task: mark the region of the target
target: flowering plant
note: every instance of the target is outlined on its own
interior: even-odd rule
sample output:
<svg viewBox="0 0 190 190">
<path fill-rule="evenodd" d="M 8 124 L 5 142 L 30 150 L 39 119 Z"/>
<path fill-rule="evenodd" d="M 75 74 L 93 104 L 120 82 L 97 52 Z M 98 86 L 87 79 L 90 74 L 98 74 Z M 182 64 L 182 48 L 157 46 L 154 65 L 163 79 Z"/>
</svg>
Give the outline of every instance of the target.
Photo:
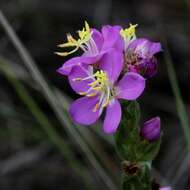
<svg viewBox="0 0 190 190">
<path fill-rule="evenodd" d="M 72 54 L 80 49 L 84 52 L 79 56 L 75 56 L 67 61 L 57 70 L 60 74 L 68 77 L 68 80 L 73 90 L 82 97 L 73 102 L 70 107 L 70 115 L 74 122 L 84 125 L 90 125 L 96 122 L 106 109 L 105 117 L 103 123 L 103 131 L 107 134 L 115 134 L 115 140 L 117 151 L 121 157 L 123 169 L 123 189 L 148 190 L 152 190 L 152 180 L 150 174 L 151 162 L 159 151 L 161 134 L 160 129 L 160 118 L 156 117 L 149 120 L 141 127 L 139 125 L 140 113 L 140 109 L 136 99 L 141 96 L 145 88 L 146 80 L 154 76 L 157 72 L 157 68 L 158 62 L 155 55 L 162 50 L 160 42 L 153 42 L 144 38 L 137 38 L 136 33 L 136 29 L 137 25 L 130 24 L 129 28 L 124 29 L 120 26 L 113 26 L 107 25 L 102 27 L 101 31 L 89 27 L 86 21 L 84 28 L 78 31 L 78 39 L 76 39 L 70 34 L 67 35 L 67 42 L 59 45 L 62 48 L 72 48 L 71 51 L 56 52 L 59 56 L 66 56 Z"/>
</svg>

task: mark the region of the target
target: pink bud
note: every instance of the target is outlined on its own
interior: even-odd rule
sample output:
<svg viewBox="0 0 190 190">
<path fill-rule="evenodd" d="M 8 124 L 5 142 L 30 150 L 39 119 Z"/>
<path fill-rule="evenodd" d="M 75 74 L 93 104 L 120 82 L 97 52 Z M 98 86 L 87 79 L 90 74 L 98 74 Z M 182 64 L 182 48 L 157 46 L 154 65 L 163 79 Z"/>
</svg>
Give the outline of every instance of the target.
<svg viewBox="0 0 190 190">
<path fill-rule="evenodd" d="M 140 131 L 141 137 L 151 142 L 153 142 L 159 139 L 160 137 L 160 119 L 159 117 L 155 117 L 145 122 L 143 127 L 142 127 Z"/>
</svg>

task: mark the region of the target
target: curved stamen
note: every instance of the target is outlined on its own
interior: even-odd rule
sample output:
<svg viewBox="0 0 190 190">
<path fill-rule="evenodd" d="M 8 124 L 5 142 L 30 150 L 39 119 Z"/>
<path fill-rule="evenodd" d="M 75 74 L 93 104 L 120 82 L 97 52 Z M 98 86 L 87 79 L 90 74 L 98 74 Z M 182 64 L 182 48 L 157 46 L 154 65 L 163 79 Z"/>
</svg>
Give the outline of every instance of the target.
<svg viewBox="0 0 190 190">
<path fill-rule="evenodd" d="M 89 88 L 87 91 L 78 93 L 81 95 L 84 95 L 88 97 L 92 97 L 98 95 L 96 94 L 100 94 L 99 100 L 96 104 L 93 109 L 93 112 L 96 112 L 98 109 L 101 113 L 101 110 L 103 110 L 103 108 L 107 107 L 109 103 L 112 96 L 112 87 L 107 75 L 103 70 L 100 70 L 95 73 L 87 76 L 88 77 L 82 78 L 76 78 L 72 80 L 75 81 L 84 81 L 89 79 L 93 79 L 91 80 L 93 81 L 88 84 Z"/>
<path fill-rule="evenodd" d="M 136 27 L 139 25 L 136 24 L 134 25 L 130 23 L 130 26 L 129 27 L 125 29 L 121 29 L 120 33 L 123 38 L 126 39 L 124 38 L 130 39 L 136 36 L 135 31 L 136 33 Z"/>
<path fill-rule="evenodd" d="M 74 37 L 70 34 L 67 34 L 67 42 L 62 44 L 58 45 L 58 47 L 65 48 L 70 47 L 74 47 L 74 49 L 70 51 L 62 52 L 54 52 L 58 55 L 62 56 L 66 56 L 71 54 L 75 52 L 80 48 L 84 51 L 84 53 L 91 55 L 97 54 L 98 53 L 98 49 L 95 42 L 94 41 L 92 37 L 92 31 L 91 31 L 89 26 L 87 22 L 85 20 L 85 27 L 81 30 L 78 31 L 78 35 L 79 37 L 78 39 L 72 38 Z"/>
<path fill-rule="evenodd" d="M 107 107 L 108 103 L 109 105 L 110 99 L 110 89 L 107 85 L 107 94 L 105 103 L 101 106 L 106 107 Z"/>
<path fill-rule="evenodd" d="M 121 29 L 120 34 L 123 38 L 125 43 L 125 49 L 127 48 L 129 44 L 132 40 L 136 39 L 136 33 L 135 35 L 136 29 L 136 28 L 138 25 L 136 24 L 134 25 L 130 23 L 130 26 L 129 27 L 125 29 Z"/>
</svg>

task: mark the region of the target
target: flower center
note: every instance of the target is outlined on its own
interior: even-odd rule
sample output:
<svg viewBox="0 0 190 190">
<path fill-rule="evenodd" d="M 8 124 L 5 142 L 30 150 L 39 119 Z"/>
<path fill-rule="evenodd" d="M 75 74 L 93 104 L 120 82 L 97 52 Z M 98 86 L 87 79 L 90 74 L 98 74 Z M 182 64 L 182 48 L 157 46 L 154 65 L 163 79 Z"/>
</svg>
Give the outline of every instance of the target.
<svg viewBox="0 0 190 190">
<path fill-rule="evenodd" d="M 77 39 L 73 38 L 71 34 L 67 34 L 67 40 L 68 42 L 58 45 L 58 47 L 65 48 L 70 47 L 74 47 L 74 49 L 70 51 L 66 52 L 56 52 L 56 54 L 62 56 L 66 56 L 71 54 L 75 52 L 80 48 L 87 54 L 94 54 L 98 53 L 98 50 L 96 45 L 94 41 L 91 36 L 92 36 L 92 31 L 91 31 L 89 26 L 87 22 L 85 20 L 85 27 L 83 29 L 78 31 L 78 34 L 79 38 Z"/>
<path fill-rule="evenodd" d="M 106 72 L 102 71 L 104 70 L 100 70 L 95 73 L 84 78 L 76 78 L 72 80 L 77 81 L 82 81 L 92 79 L 93 81 L 88 84 L 89 88 L 86 92 L 81 92 L 78 94 L 83 95 L 84 95 L 88 97 L 93 97 L 97 95 L 99 95 L 99 99 L 97 103 L 93 109 L 94 113 L 95 112 L 99 109 L 101 113 L 102 109 L 108 105 L 111 99 L 114 95 L 114 91 L 112 83 L 110 82 Z"/>
<path fill-rule="evenodd" d="M 131 50 L 128 50 L 125 54 L 125 61 L 126 65 L 139 65 L 139 61 L 138 54 Z"/>
</svg>

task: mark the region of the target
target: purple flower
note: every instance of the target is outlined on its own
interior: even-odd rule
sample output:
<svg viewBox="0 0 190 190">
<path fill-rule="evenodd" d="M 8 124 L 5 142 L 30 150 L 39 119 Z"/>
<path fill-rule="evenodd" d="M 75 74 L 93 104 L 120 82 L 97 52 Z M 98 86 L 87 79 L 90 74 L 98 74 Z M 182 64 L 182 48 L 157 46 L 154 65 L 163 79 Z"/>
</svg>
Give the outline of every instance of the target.
<svg viewBox="0 0 190 190">
<path fill-rule="evenodd" d="M 128 71 L 136 72 L 143 75 L 146 79 L 147 78 L 154 76 L 157 72 L 157 60 L 154 55 L 159 52 L 161 51 L 161 44 L 159 43 L 152 42 L 147 39 L 139 38 L 140 39 L 136 39 L 131 42 L 126 49 L 125 54 L 125 58 L 126 66 Z"/>
<path fill-rule="evenodd" d="M 70 108 L 70 114 L 74 121 L 80 124 L 86 125 L 90 125 L 96 122 L 103 112 L 104 108 L 106 108 L 106 112 L 104 121 L 103 128 L 106 133 L 114 133 L 119 125 L 121 117 L 121 107 L 118 99 L 133 100 L 138 98 L 142 93 L 145 87 L 145 80 L 143 76 L 147 78 L 153 76 L 157 70 L 157 61 L 154 55 L 160 51 L 161 51 L 161 47 L 160 43 L 155 43 L 145 39 L 137 39 L 135 32 L 137 25 L 130 24 L 129 28 L 123 29 L 119 26 L 113 26 L 107 25 L 102 27 L 101 31 L 90 28 L 87 22 L 85 22 L 85 26 L 82 30 L 78 31 L 78 39 L 73 38 L 70 33 L 67 36 L 67 42 L 58 46 L 64 48 L 70 47 L 73 50 L 65 52 L 58 52 L 57 54 L 61 56 L 67 56 L 81 49 L 83 52 L 81 56 L 77 56 L 66 61 L 57 71 L 61 74 L 67 76 L 70 84 L 74 91 L 84 97 L 80 98 L 73 103 Z M 156 140 L 155 133 L 155 127 L 152 131 L 147 129 L 151 126 L 156 126 L 155 122 L 150 121 L 146 122 L 142 134 L 145 134 L 145 139 L 147 135 L 150 141 Z M 154 134 L 154 137 L 150 137 L 150 133 Z"/>
<path fill-rule="evenodd" d="M 69 59 L 68 61 L 64 63 L 62 67 L 57 70 L 60 74 L 67 75 L 69 75 L 73 67 L 77 65 L 87 64 L 94 64 L 96 67 L 100 63 L 103 56 L 113 49 L 120 52 L 123 50 L 124 44 L 124 43 L 120 34 L 121 27 L 119 26 L 111 26 L 107 25 L 102 27 L 101 34 L 98 30 L 94 29 L 90 29 L 88 24 L 89 23 L 85 22 L 85 28 L 82 29 L 84 30 L 79 31 L 79 39 L 77 40 L 73 38 L 70 34 L 67 36 L 68 42 L 60 45 L 58 46 L 63 48 L 68 47 L 74 47 L 73 51 L 67 52 L 58 52 L 57 54 L 61 56 L 65 56 L 71 54 L 75 52 L 79 49 L 82 49 L 84 53 L 80 56 Z"/>
<path fill-rule="evenodd" d="M 74 90 L 79 94 L 85 96 L 73 102 L 70 108 L 70 114 L 73 120 L 77 123 L 85 125 L 90 125 L 96 122 L 101 115 L 105 107 L 106 109 L 106 113 L 103 125 L 104 132 L 110 134 L 115 132 L 120 122 L 121 116 L 121 108 L 120 104 L 118 100 L 121 99 L 130 100 L 134 100 L 138 98 L 142 93 L 145 87 L 145 79 L 140 75 L 136 73 L 130 72 L 126 73 L 118 82 L 118 78 L 123 68 L 123 55 L 114 49 L 112 48 L 109 52 L 103 55 L 101 59 L 102 59 L 101 64 L 99 64 L 98 69 L 92 65 L 83 64 L 83 65 L 74 66 L 68 76 L 71 85 Z"/>
<path fill-rule="evenodd" d="M 141 128 L 140 133 L 143 138 L 151 142 L 153 142 L 159 139 L 160 137 L 160 119 L 159 117 L 155 117 L 145 122 L 143 127 Z"/>
</svg>

